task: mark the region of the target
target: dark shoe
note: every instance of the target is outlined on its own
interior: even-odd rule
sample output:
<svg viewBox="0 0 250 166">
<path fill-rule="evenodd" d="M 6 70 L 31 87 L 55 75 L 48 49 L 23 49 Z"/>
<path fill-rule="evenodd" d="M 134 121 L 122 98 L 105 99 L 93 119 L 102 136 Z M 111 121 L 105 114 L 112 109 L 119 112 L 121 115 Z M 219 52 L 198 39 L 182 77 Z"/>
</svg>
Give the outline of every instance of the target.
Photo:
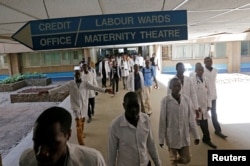
<svg viewBox="0 0 250 166">
<path fill-rule="evenodd" d="M 92 116 L 94 116 L 94 111 L 92 111 Z"/>
<path fill-rule="evenodd" d="M 220 137 L 224 139 L 228 137 L 220 132 L 216 131 L 215 130 L 215 134 Z"/>
<path fill-rule="evenodd" d="M 88 117 L 87 123 L 90 123 L 92 119 L 91 116 L 89 119 Z"/>
<path fill-rule="evenodd" d="M 215 149 L 218 147 L 210 141 L 203 141 L 203 143 L 204 143 L 211 147 Z"/>
</svg>

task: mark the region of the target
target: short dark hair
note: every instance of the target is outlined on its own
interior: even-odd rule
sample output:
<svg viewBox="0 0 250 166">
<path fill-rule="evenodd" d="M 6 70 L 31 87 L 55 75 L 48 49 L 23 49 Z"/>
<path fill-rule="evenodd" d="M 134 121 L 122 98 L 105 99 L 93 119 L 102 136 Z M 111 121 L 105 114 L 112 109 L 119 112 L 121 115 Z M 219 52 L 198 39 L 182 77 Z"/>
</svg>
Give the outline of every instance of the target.
<svg viewBox="0 0 250 166">
<path fill-rule="evenodd" d="M 203 68 L 202 64 L 199 62 L 198 61 L 195 65 L 195 70 L 196 72 L 198 68 L 202 67 Z"/>
<path fill-rule="evenodd" d="M 171 79 L 169 84 L 169 88 L 172 89 L 173 83 L 175 81 L 177 81 L 181 83 L 180 79 L 175 77 Z"/>
<path fill-rule="evenodd" d="M 176 65 L 176 71 L 177 69 L 180 65 L 181 65 L 185 66 L 184 65 L 182 62 L 178 62 Z"/>
<path fill-rule="evenodd" d="M 124 96 L 123 100 L 124 104 L 128 99 L 138 98 L 137 94 L 134 92 L 127 92 Z"/>
<path fill-rule="evenodd" d="M 55 106 L 54 106 L 44 110 L 37 119 L 35 123 L 40 124 L 38 125 L 43 125 L 47 126 L 55 123 L 58 122 L 60 123 L 62 132 L 66 133 L 70 130 L 72 122 L 72 118 L 70 113 L 65 109 L 61 107 Z"/>
<path fill-rule="evenodd" d="M 213 59 L 209 56 L 208 56 L 204 58 L 204 62 L 208 59 L 212 60 Z"/>
</svg>

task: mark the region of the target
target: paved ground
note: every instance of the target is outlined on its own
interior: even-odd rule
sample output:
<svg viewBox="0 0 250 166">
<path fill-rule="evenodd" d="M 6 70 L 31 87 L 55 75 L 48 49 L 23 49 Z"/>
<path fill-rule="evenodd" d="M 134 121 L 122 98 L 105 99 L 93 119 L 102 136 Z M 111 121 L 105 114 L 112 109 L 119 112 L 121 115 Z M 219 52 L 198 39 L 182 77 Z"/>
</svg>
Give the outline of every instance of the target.
<svg viewBox="0 0 250 166">
<path fill-rule="evenodd" d="M 3 158 L 8 154 L 11 149 L 17 145 L 22 138 L 23 138 L 31 131 L 34 121 L 43 110 L 51 106 L 58 105 L 58 103 L 54 102 L 45 102 L 23 103 L 11 103 L 10 100 L 10 94 L 15 93 L 17 92 L 32 87 L 25 87 L 23 88 L 13 92 L 1 92 L 0 95 L 0 141 L 1 139 L 0 146 L 0 153 L 2 154 L 2 158 Z M 65 83 L 63 82 L 53 82 L 50 86 L 53 86 L 61 84 Z"/>
</svg>

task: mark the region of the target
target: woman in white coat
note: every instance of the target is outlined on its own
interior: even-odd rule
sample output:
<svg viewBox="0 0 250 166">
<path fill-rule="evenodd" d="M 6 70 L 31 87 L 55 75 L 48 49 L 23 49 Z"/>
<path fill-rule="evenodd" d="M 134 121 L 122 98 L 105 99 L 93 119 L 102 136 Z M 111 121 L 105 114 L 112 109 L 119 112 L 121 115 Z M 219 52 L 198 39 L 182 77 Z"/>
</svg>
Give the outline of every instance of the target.
<svg viewBox="0 0 250 166">
<path fill-rule="evenodd" d="M 145 113 L 144 102 L 143 103 L 144 99 L 143 95 L 144 83 L 144 79 L 143 75 L 141 71 L 139 71 L 139 67 L 136 63 L 134 66 L 134 72 L 131 72 L 128 77 L 127 82 L 127 87 L 128 91 L 130 91 L 134 92 L 138 95 L 140 103 L 141 103 L 141 112 Z"/>
<path fill-rule="evenodd" d="M 127 60 L 127 55 L 125 54 L 124 53 L 123 58 L 121 61 L 121 67 L 120 65 L 121 69 L 121 74 L 123 83 L 124 89 L 127 89 L 127 81 L 130 69 L 130 65 L 128 59 Z"/>
<path fill-rule="evenodd" d="M 199 121 L 200 127 L 202 131 L 203 135 L 203 137 L 202 141 L 209 146 L 213 148 L 217 148 L 217 146 L 211 142 L 211 141 L 208 124 L 209 115 L 208 112 L 210 110 L 211 106 L 211 97 L 210 92 L 211 92 L 209 84 L 207 78 L 203 76 L 204 70 L 203 66 L 200 64 L 201 65 L 196 65 L 196 69 L 195 67 L 196 74 L 192 77 L 193 86 L 197 96 L 199 108 L 199 110 L 196 115 L 196 119 Z"/>
</svg>

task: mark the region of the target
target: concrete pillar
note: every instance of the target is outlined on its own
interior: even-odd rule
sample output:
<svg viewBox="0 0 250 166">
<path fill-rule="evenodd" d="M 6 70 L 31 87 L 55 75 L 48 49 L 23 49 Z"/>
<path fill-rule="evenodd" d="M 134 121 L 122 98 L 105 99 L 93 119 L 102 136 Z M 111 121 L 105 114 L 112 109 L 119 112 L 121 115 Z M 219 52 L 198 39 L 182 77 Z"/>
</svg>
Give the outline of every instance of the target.
<svg viewBox="0 0 250 166">
<path fill-rule="evenodd" d="M 91 57 L 91 61 L 95 63 L 97 62 L 97 52 L 98 50 L 94 48 L 85 48 L 84 50 L 84 54 L 86 61 L 87 59 L 87 57 Z"/>
<path fill-rule="evenodd" d="M 226 49 L 228 60 L 228 72 L 231 73 L 236 73 L 240 72 L 241 55 L 241 42 L 239 41 L 234 41 L 232 42 L 228 42 L 227 45 L 227 51 Z"/>
<path fill-rule="evenodd" d="M 13 53 L 11 54 L 7 54 L 7 61 L 9 65 L 9 75 L 11 76 L 16 74 L 20 74 L 21 73 L 20 68 L 20 61 L 17 53 Z"/>
</svg>

